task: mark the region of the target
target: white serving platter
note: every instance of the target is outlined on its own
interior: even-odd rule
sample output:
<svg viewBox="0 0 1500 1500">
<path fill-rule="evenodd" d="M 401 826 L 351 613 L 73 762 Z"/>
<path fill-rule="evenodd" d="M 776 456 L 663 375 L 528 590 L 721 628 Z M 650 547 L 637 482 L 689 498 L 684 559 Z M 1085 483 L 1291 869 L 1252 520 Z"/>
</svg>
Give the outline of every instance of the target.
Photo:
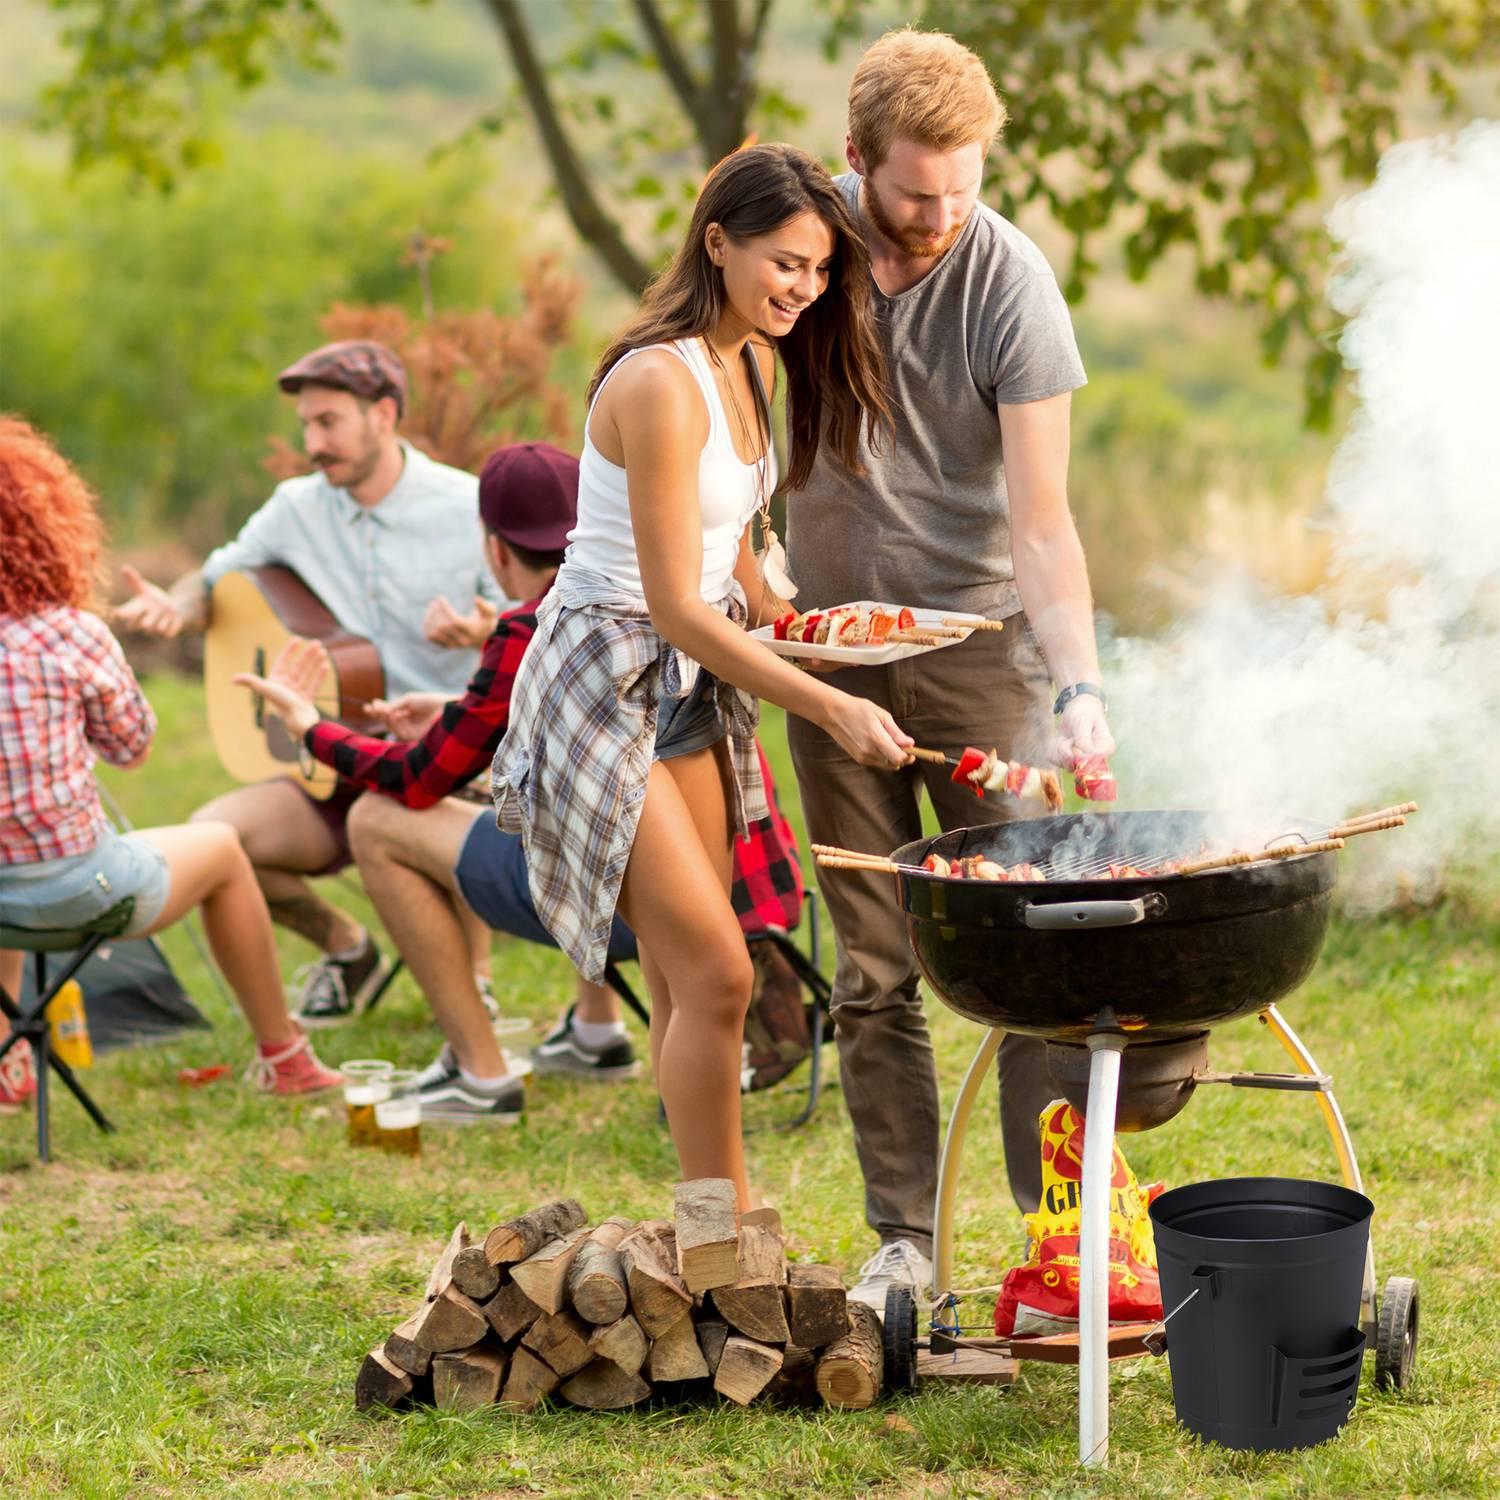
<svg viewBox="0 0 1500 1500">
<path fill-rule="evenodd" d="M 935 645 L 901 642 L 854 646 L 822 645 L 774 639 L 773 626 L 768 625 L 751 632 L 752 636 L 782 657 L 835 662 L 847 666 L 884 664 L 956 644 L 968 635 L 944 637 Z M 930 609 L 907 606 L 912 610 L 917 630 L 950 622 L 959 625 L 969 622 L 982 623 L 983 616 L 948 610 Z M 830 608 L 880 609 L 888 613 L 897 613 L 902 606 L 877 601 L 861 600 Z"/>
</svg>

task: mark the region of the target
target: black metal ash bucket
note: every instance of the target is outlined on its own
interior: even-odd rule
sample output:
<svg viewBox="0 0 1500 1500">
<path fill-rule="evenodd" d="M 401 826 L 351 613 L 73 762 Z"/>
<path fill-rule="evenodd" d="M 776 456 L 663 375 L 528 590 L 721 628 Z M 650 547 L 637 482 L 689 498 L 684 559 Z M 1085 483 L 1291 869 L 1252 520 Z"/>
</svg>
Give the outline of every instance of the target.
<svg viewBox="0 0 1500 1500">
<path fill-rule="evenodd" d="M 1359 1328 L 1362 1287 L 1373 1205 L 1365 1195 L 1332 1184 L 1283 1178 L 1241 1178 L 1200 1183 L 1166 1192 L 1151 1207 L 1164 1307 L 1168 1308 L 1167 1345 L 1177 1419 L 1192 1432 L 1231 1449 L 1267 1451 L 1305 1448 L 1333 1437 L 1353 1411 L 1366 1338 Z"/>
</svg>

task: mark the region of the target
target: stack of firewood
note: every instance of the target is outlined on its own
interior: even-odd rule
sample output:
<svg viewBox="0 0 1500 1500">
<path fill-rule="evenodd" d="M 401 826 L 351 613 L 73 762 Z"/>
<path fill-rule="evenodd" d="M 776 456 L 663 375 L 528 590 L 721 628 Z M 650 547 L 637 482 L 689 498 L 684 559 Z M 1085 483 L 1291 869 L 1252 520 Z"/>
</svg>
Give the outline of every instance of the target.
<svg viewBox="0 0 1500 1500">
<path fill-rule="evenodd" d="M 547 1203 L 472 1239 L 465 1224 L 458 1225 L 429 1278 L 424 1305 L 366 1357 L 355 1382 L 357 1408 L 426 1402 L 463 1409 L 496 1403 L 529 1412 L 550 1396 L 590 1409 L 630 1408 L 658 1392 L 680 1399 L 713 1392 L 742 1406 L 762 1397 L 782 1403 L 866 1407 L 879 1395 L 882 1370 L 881 1324 L 869 1308 L 848 1301 L 836 1267 L 788 1262 L 775 1215 L 764 1211 L 738 1216 L 731 1182 L 703 1178 L 677 1185 L 674 1221 L 611 1218 L 590 1229 L 583 1209 L 571 1199 Z"/>
</svg>

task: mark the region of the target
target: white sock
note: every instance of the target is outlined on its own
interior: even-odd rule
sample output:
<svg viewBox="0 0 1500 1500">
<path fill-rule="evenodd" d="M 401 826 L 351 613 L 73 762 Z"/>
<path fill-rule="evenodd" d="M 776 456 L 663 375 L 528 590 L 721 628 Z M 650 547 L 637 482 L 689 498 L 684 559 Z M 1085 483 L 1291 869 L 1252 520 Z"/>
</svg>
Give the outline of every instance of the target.
<svg viewBox="0 0 1500 1500">
<path fill-rule="evenodd" d="M 489 1078 L 481 1078 L 460 1066 L 460 1076 L 467 1085 L 479 1092 L 492 1095 L 501 1092 L 511 1080 L 509 1073 Z"/>
<path fill-rule="evenodd" d="M 348 949 L 329 952 L 327 956 L 332 959 L 342 962 L 348 962 L 361 958 L 366 952 L 371 940 L 369 933 L 365 931 L 355 945 Z"/>
<path fill-rule="evenodd" d="M 581 1044 L 590 1050 L 601 1051 L 612 1042 L 626 1035 L 626 1029 L 622 1021 L 615 1021 L 604 1023 L 596 1023 L 579 1020 L 575 1014 L 572 1024 L 572 1030 Z"/>
</svg>

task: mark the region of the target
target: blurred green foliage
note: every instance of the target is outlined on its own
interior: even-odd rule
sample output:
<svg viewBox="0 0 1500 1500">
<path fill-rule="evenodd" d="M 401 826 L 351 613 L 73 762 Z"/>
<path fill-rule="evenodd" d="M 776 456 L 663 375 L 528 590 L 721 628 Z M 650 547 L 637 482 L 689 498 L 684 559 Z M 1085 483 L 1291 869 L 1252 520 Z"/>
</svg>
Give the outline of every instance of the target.
<svg viewBox="0 0 1500 1500">
<path fill-rule="evenodd" d="M 195 540 L 209 539 L 264 498 L 272 482 L 258 468 L 268 433 L 296 438 L 288 404 L 275 388 L 274 372 L 323 339 L 318 320 L 333 303 L 393 303 L 418 312 L 416 275 L 400 263 L 407 235 L 418 226 L 445 234 L 454 244 L 432 273 L 438 308 L 512 307 L 526 226 L 497 206 L 492 163 L 462 151 L 435 165 L 393 147 L 346 156 L 323 141 L 285 130 L 248 138 L 229 134 L 223 168 L 188 176 L 167 199 L 143 192 L 119 169 L 86 174 L 66 187 L 55 163 L 14 148 L 0 154 L 0 252 L 10 291 L 0 299 L 0 409 L 16 409 L 57 437 L 105 498 L 118 538 L 143 537 L 187 521 Z M 582 389 L 584 363 L 565 364 L 560 377 Z"/>
</svg>

